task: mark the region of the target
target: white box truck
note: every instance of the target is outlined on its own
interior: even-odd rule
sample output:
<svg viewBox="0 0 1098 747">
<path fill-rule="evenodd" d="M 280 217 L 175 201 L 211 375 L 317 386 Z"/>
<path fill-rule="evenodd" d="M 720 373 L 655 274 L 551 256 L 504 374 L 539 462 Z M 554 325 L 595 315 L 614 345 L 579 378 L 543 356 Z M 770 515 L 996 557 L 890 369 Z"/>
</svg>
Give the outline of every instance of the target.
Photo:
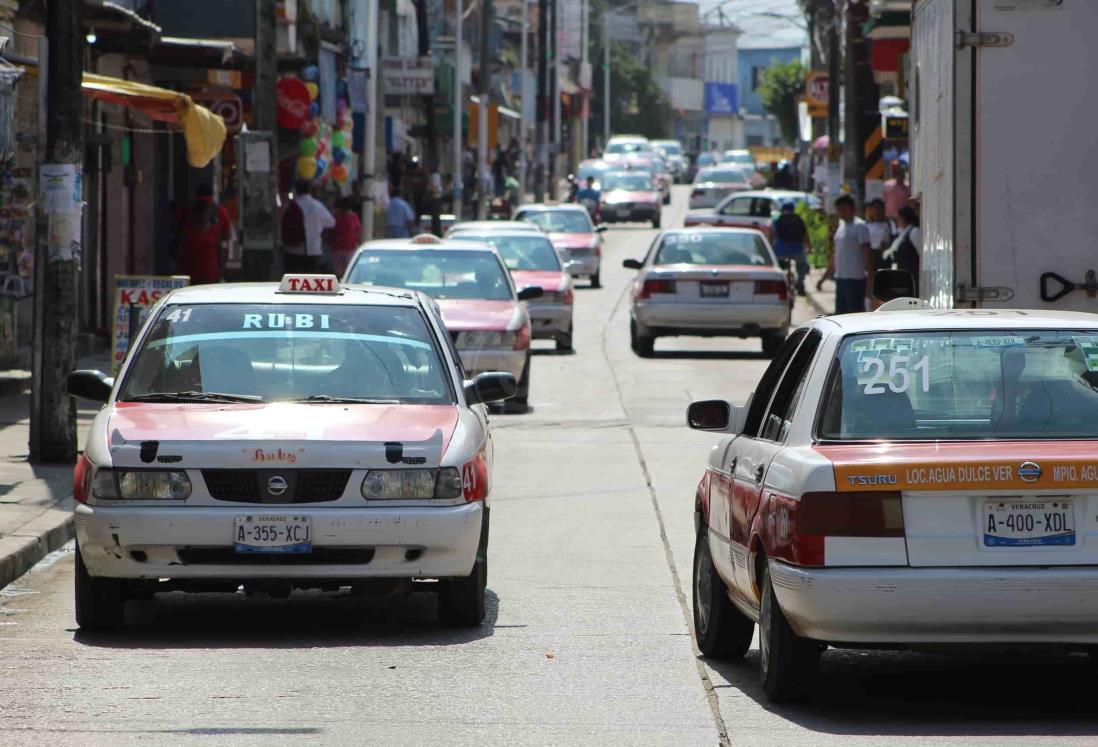
<svg viewBox="0 0 1098 747">
<path fill-rule="evenodd" d="M 917 0 L 913 9 L 910 90 L 912 134 L 912 193 L 920 200 L 923 244 L 920 292 L 935 308 L 1043 308 L 1098 312 L 1098 78 L 1098 0 Z"/>
</svg>

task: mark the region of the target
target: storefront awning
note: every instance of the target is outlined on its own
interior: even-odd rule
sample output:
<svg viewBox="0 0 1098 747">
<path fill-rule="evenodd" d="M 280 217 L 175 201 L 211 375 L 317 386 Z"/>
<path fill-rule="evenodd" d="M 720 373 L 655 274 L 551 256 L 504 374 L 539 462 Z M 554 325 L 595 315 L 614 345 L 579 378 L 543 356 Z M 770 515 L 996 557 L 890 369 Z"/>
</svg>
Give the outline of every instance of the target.
<svg viewBox="0 0 1098 747">
<path fill-rule="evenodd" d="M 83 73 L 82 88 L 85 95 L 101 100 L 135 108 L 155 120 L 179 125 L 182 129 L 187 150 L 187 159 L 191 166 L 198 168 L 205 167 L 222 148 L 226 135 L 226 129 L 223 119 L 206 108 L 196 104 L 189 96 L 180 92 L 132 81 L 88 73 Z"/>
</svg>

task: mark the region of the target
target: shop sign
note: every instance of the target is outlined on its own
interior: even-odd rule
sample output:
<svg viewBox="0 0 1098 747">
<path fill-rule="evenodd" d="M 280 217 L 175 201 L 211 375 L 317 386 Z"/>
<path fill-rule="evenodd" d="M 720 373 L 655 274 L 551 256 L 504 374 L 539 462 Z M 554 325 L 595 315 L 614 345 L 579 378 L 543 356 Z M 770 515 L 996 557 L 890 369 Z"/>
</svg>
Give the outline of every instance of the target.
<svg viewBox="0 0 1098 747">
<path fill-rule="evenodd" d="M 304 123 L 308 116 L 311 100 L 308 90 L 303 81 L 294 77 L 283 77 L 276 83 L 277 105 L 277 116 L 279 126 L 286 129 L 296 130 Z"/>
<path fill-rule="evenodd" d="M 883 115 L 883 122 L 884 138 L 888 140 L 908 140 L 909 136 L 909 117 L 906 115 L 899 116 L 895 115 Z"/>
<path fill-rule="evenodd" d="M 207 93 L 196 93 L 191 96 L 195 102 L 207 108 L 216 115 L 221 116 L 228 132 L 233 133 L 238 131 L 243 121 L 243 109 L 241 99 L 237 96 L 229 94 Z"/>
<path fill-rule="evenodd" d="M 382 65 L 382 82 L 384 95 L 430 95 L 434 93 L 434 68 L 431 58 L 384 58 Z"/>
<path fill-rule="evenodd" d="M 811 71 L 806 78 L 806 99 L 809 115 L 813 117 L 826 117 L 828 113 L 829 99 L 829 74 L 824 71 Z"/>
<path fill-rule="evenodd" d="M 112 372 L 117 373 L 128 351 L 131 342 L 130 333 L 139 329 L 147 313 L 159 299 L 172 290 L 188 285 L 190 277 L 184 275 L 162 276 L 144 276 L 116 275 L 112 320 Z"/>
</svg>

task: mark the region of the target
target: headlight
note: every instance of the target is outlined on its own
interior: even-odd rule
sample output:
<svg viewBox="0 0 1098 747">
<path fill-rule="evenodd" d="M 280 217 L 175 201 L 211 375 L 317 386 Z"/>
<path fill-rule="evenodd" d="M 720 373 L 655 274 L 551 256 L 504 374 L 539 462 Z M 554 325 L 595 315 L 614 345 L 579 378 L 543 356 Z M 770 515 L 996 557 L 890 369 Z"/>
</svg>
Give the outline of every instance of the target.
<svg viewBox="0 0 1098 747">
<path fill-rule="evenodd" d="M 191 483 L 185 471 L 141 471 L 99 469 L 95 475 L 92 485 L 92 493 L 95 498 L 105 500 L 185 500 L 191 495 L 192 489 Z"/>
<path fill-rule="evenodd" d="M 412 469 L 370 470 L 364 479 L 361 488 L 362 495 L 367 500 L 453 500 L 463 496 L 461 473 L 454 467 L 436 469 Z"/>
<path fill-rule="evenodd" d="M 501 331 L 469 331 L 458 334 L 457 347 L 461 349 L 509 348 L 514 345 L 516 338 L 515 332 Z"/>
</svg>

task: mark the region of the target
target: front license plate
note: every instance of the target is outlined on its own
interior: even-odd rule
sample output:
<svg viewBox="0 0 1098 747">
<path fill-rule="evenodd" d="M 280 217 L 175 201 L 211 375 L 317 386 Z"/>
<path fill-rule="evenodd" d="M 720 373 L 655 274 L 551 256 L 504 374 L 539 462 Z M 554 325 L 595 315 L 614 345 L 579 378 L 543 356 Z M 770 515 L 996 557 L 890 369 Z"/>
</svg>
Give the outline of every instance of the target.
<svg viewBox="0 0 1098 747">
<path fill-rule="evenodd" d="M 312 548 L 311 522 L 309 517 L 284 515 L 235 516 L 233 532 L 235 551 L 241 553 L 309 553 Z"/>
<path fill-rule="evenodd" d="M 1036 500 L 1000 499 L 986 501 L 984 509 L 984 545 L 990 547 L 1067 546 L 1076 545 L 1073 505 L 1068 499 L 1042 499 Z"/>
<path fill-rule="evenodd" d="M 617 216 L 620 218 L 629 218 L 631 214 L 631 208 L 627 207 L 619 207 L 616 211 Z"/>
<path fill-rule="evenodd" d="M 728 282 L 701 281 L 700 284 L 700 296 L 703 298 L 724 298 L 729 297 L 730 291 L 730 286 Z"/>
</svg>

